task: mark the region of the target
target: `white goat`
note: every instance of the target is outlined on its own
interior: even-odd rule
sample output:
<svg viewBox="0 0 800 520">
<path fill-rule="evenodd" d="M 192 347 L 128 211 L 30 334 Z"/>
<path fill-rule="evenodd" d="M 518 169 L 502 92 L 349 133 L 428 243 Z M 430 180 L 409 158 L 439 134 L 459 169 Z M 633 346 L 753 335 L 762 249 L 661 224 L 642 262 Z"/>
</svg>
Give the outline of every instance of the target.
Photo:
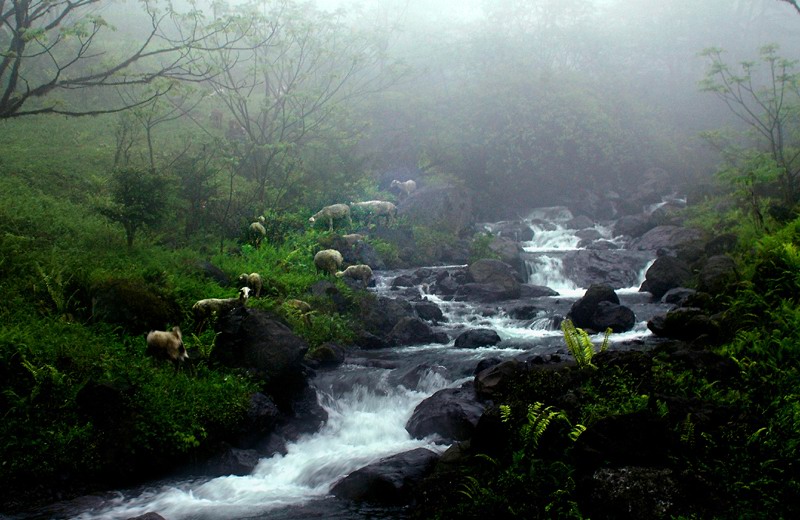
<svg viewBox="0 0 800 520">
<path fill-rule="evenodd" d="M 238 307 L 245 307 L 249 298 L 250 291 L 250 287 L 244 287 L 239 290 L 239 296 L 236 298 L 228 298 L 222 299 L 216 298 L 212 298 L 200 300 L 195 303 L 192 308 L 197 329 L 201 330 L 207 320 L 213 317 L 232 310 Z"/>
<path fill-rule="evenodd" d="M 343 271 L 336 272 L 336 277 L 348 277 L 357 280 L 361 280 L 365 286 L 366 286 L 373 275 L 373 272 L 370 266 L 365 264 L 350 265 Z"/>
<path fill-rule="evenodd" d="M 393 221 L 397 213 L 397 208 L 392 202 L 384 201 L 375 200 L 369 201 L 352 203 L 351 208 L 356 212 L 366 216 L 368 223 L 372 222 L 374 218 L 376 224 L 378 218 L 382 216 L 386 217 L 387 225 Z"/>
<path fill-rule="evenodd" d="M 162 359 L 170 361 L 175 365 L 176 369 L 189 357 L 182 340 L 182 335 L 179 327 L 176 326 L 170 331 L 153 330 L 148 333 L 146 339 L 146 354 L 150 355 L 158 359 Z"/>
<path fill-rule="evenodd" d="M 262 289 L 263 284 L 261 276 L 257 273 L 242 273 L 238 278 L 239 284 L 243 287 L 248 287 L 253 297 L 259 297 Z"/>
<path fill-rule="evenodd" d="M 322 271 L 328 274 L 335 274 L 343 262 L 343 257 L 341 253 L 334 249 L 325 249 L 327 250 L 322 250 L 316 253 L 314 257 L 314 263 L 318 271 Z"/>
<path fill-rule="evenodd" d="M 417 186 L 416 182 L 413 180 L 409 180 L 402 182 L 394 179 L 391 183 L 390 188 L 398 190 L 398 192 L 403 194 L 406 196 L 410 195 L 412 192 L 416 190 Z"/>
<path fill-rule="evenodd" d="M 264 226 L 265 219 L 262 215 L 256 222 L 252 222 L 249 227 L 249 231 L 250 239 L 257 248 L 266 236 L 266 230 Z"/>
<path fill-rule="evenodd" d="M 350 207 L 345 204 L 333 204 L 335 205 L 326 206 L 309 218 L 309 222 L 314 223 L 318 220 L 327 218 L 329 226 L 329 230 L 333 232 L 333 223 L 334 219 L 347 218 L 348 224 L 352 226 L 352 222 L 350 214 Z"/>
</svg>

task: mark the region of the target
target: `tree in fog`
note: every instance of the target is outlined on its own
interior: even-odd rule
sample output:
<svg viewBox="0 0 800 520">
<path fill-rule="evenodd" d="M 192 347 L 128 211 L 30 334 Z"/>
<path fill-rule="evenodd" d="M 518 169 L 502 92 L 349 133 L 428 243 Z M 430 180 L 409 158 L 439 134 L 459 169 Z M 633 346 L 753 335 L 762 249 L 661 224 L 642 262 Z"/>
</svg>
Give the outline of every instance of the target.
<svg viewBox="0 0 800 520">
<path fill-rule="evenodd" d="M 229 140 L 233 142 L 242 174 L 256 183 L 256 201 L 265 209 L 275 208 L 304 178 L 303 173 L 308 164 L 303 152 L 325 140 L 335 145 L 354 137 L 359 127 L 349 117 L 346 104 L 380 90 L 395 77 L 390 66 L 383 60 L 381 35 L 362 33 L 345 24 L 343 12 L 328 13 L 288 0 L 260 0 L 242 7 L 239 13 L 255 22 L 255 30 L 246 36 L 248 41 L 265 42 L 249 51 L 231 49 L 211 56 L 214 66 L 224 72 L 208 81 L 214 91 L 214 96 L 230 115 L 227 131 Z"/>
<path fill-rule="evenodd" d="M 797 180 L 800 175 L 800 72 L 795 61 L 779 57 L 777 45 L 767 45 L 760 49 L 760 61 L 745 61 L 736 66 L 729 65 L 724 59 L 721 49 L 713 48 L 706 50 L 703 54 L 709 61 L 707 76 L 701 85 L 704 90 L 716 94 L 735 115 L 746 124 L 755 140 L 755 149 L 747 149 L 738 154 L 738 165 L 733 166 L 732 175 L 734 183 L 745 187 L 754 213 L 758 222 L 762 224 L 758 196 L 759 185 L 777 184 L 781 201 L 785 209 L 792 209 L 800 199 L 800 187 Z M 733 158 L 732 148 L 728 147 L 728 156 Z"/>
<path fill-rule="evenodd" d="M 68 97 L 70 92 L 149 84 L 158 78 L 182 81 L 197 81 L 219 72 L 209 68 L 206 60 L 199 59 L 202 54 L 236 45 L 236 38 L 232 30 L 241 20 L 227 16 L 206 25 L 202 12 L 195 10 L 178 14 L 169 3 L 160 9 L 156 0 L 141 3 L 149 25 L 139 40 L 131 44 L 108 37 L 111 27 L 98 12 L 109 0 L 0 0 L 0 119 L 47 113 L 80 116 L 114 112 L 147 103 L 169 91 L 172 83 L 164 82 L 156 89 L 141 93 L 135 99 L 98 106 L 71 105 L 56 97 L 56 92 Z"/>
</svg>

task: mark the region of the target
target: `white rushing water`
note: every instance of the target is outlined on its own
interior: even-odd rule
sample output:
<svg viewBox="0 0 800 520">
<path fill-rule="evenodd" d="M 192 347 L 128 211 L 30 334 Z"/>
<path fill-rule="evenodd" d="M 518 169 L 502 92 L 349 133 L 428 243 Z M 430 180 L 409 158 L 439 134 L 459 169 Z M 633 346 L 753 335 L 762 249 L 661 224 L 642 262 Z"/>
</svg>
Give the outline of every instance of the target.
<svg viewBox="0 0 800 520">
<path fill-rule="evenodd" d="M 319 401 L 328 413 L 328 421 L 319 431 L 287 445 L 287 453 L 262 459 L 251 475 L 192 480 L 154 486 L 134 492 L 121 493 L 96 510 L 82 511 L 71 518 L 81 520 L 124 519 L 155 511 L 170 520 L 196 520 L 262 518 L 301 519 L 304 512 L 292 513 L 293 508 L 316 501 L 330 500 L 329 491 L 341 479 L 354 471 L 382 458 L 421 447 L 441 452 L 448 447 L 431 439 L 412 439 L 404 427 L 417 405 L 438 390 L 457 386 L 471 378 L 472 371 L 479 361 L 490 357 L 509 358 L 537 353 L 536 349 L 563 349 L 562 332 L 554 324 L 585 291 L 564 275 L 561 257 L 564 252 L 576 250 L 580 241 L 566 224 L 573 218 L 567 209 L 558 207 L 536 210 L 528 218 L 535 237 L 522 245 L 527 254 L 528 283 L 553 288 L 560 295 L 536 299 L 536 315 L 526 320 L 512 319 L 506 312 L 466 302 L 448 300 L 428 293 L 426 286 L 418 287 L 420 297 L 437 304 L 443 311 L 447 322 L 438 328 L 447 331 L 451 339 L 448 345 L 436 344 L 358 352 L 367 360 L 391 359 L 396 371 L 405 371 L 416 366 L 426 367 L 418 384 L 412 389 L 389 383 L 393 370 L 351 361 L 332 372 L 320 372 L 314 380 Z M 501 346 L 472 349 L 453 349 L 453 339 L 462 331 L 477 327 L 493 328 L 505 342 Z M 391 297 L 391 281 L 398 273 L 376 273 L 376 292 Z M 634 340 L 650 334 L 642 320 L 631 332 L 613 335 L 612 341 Z M 638 286 L 618 291 L 621 295 L 638 299 Z M 598 233 L 607 240 L 613 240 L 607 227 L 595 226 Z M 448 266 L 453 269 L 465 266 Z"/>
<path fill-rule="evenodd" d="M 326 496 L 334 483 L 353 471 L 384 457 L 421 447 L 440 452 L 446 447 L 427 440 L 413 440 L 404 427 L 417 404 L 434 392 L 447 386 L 448 382 L 438 374 L 430 373 L 420 385 L 423 390 L 409 390 L 402 387 L 390 387 L 384 383 L 388 370 L 376 370 L 373 375 L 384 381 L 378 381 L 375 390 L 359 384 L 336 396 L 320 390 L 320 401 L 329 414 L 329 419 L 319 433 L 306 436 L 288 445 L 286 454 L 262 459 L 252 474 L 245 476 L 226 476 L 200 482 L 191 482 L 148 491 L 134 497 L 121 496 L 109 502 L 102 510 L 86 512 L 78 516 L 79 520 L 124 519 L 154 511 L 171 520 L 192 519 L 237 519 L 263 515 L 274 509 L 299 504 Z M 344 366 L 341 371 L 360 370 L 360 367 Z"/>
</svg>

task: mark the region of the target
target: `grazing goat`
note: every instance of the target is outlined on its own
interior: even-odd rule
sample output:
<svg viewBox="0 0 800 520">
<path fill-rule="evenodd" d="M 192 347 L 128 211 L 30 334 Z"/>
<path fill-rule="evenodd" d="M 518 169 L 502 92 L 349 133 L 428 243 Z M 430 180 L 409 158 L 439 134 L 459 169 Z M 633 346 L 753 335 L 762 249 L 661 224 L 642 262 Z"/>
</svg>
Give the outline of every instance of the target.
<svg viewBox="0 0 800 520">
<path fill-rule="evenodd" d="M 146 339 L 146 354 L 150 355 L 158 359 L 162 359 L 170 361 L 175 365 L 176 371 L 189 356 L 183 343 L 180 328 L 176 326 L 170 331 L 165 331 L 153 330 L 148 333 Z"/>
<path fill-rule="evenodd" d="M 311 324 L 310 317 L 313 311 L 311 305 L 304 301 L 297 299 L 287 299 L 283 304 L 287 311 L 293 314 L 295 314 L 302 319 L 306 326 L 310 326 Z"/>
<path fill-rule="evenodd" d="M 207 320 L 213 317 L 232 310 L 238 307 L 245 307 L 249 298 L 250 291 L 250 287 L 244 287 L 239 290 L 239 296 L 236 298 L 228 298 L 222 299 L 216 298 L 212 298 L 200 300 L 195 303 L 192 308 L 195 320 L 197 331 L 202 330 Z"/>
<path fill-rule="evenodd" d="M 335 205 L 326 206 L 309 218 L 309 222 L 314 223 L 318 220 L 323 219 L 328 219 L 329 230 L 333 232 L 333 223 L 334 219 L 346 218 L 350 226 L 352 226 L 352 222 L 350 214 L 350 207 L 345 204 L 333 204 Z"/>
<path fill-rule="evenodd" d="M 238 277 L 238 281 L 241 287 L 248 287 L 253 297 L 260 297 L 261 292 L 263 283 L 261 276 L 257 273 L 243 273 Z"/>
<path fill-rule="evenodd" d="M 377 219 L 382 216 L 386 218 L 387 225 L 394 221 L 397 213 L 397 208 L 392 202 L 374 200 L 373 201 L 357 202 L 351 204 L 351 208 L 355 213 L 366 216 L 368 225 L 374 220 L 377 225 Z"/>
<path fill-rule="evenodd" d="M 343 271 L 336 272 L 336 277 L 348 277 L 357 280 L 361 280 L 365 287 L 366 287 L 373 274 L 371 267 L 365 264 L 350 265 Z"/>
<path fill-rule="evenodd" d="M 321 271 L 331 275 L 335 274 L 343 262 L 343 257 L 341 253 L 334 249 L 325 249 L 327 250 L 322 250 L 316 253 L 314 257 L 314 263 L 318 272 Z"/>
<path fill-rule="evenodd" d="M 402 182 L 394 179 L 391 183 L 390 188 L 398 191 L 398 193 L 402 194 L 406 197 L 416 190 L 417 186 L 416 182 L 413 180 L 409 180 Z"/>
<path fill-rule="evenodd" d="M 248 230 L 250 239 L 255 247 L 259 247 L 262 241 L 266 236 L 266 229 L 264 226 L 265 218 L 262 216 L 258 218 L 258 221 L 251 223 Z"/>
</svg>

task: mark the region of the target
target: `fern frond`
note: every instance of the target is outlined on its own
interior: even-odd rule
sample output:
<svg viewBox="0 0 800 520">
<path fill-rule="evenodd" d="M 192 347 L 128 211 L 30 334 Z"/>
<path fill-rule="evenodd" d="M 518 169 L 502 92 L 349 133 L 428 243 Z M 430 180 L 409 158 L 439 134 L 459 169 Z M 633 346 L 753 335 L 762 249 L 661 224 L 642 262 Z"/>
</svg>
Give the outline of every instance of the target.
<svg viewBox="0 0 800 520">
<path fill-rule="evenodd" d="M 565 319 L 561 324 L 561 328 L 564 335 L 564 339 L 568 350 L 574 358 L 578 367 L 583 368 L 587 367 L 596 368 L 592 361 L 594 354 L 594 346 L 589 335 L 585 330 L 575 327 L 574 323 L 569 319 Z M 606 334 L 601 351 L 607 348 L 608 344 L 608 338 L 612 329 L 607 329 Z"/>
<path fill-rule="evenodd" d="M 582 433 L 586 431 L 586 426 L 580 424 L 576 424 L 572 429 L 568 435 L 570 439 L 575 443 Z"/>
</svg>

